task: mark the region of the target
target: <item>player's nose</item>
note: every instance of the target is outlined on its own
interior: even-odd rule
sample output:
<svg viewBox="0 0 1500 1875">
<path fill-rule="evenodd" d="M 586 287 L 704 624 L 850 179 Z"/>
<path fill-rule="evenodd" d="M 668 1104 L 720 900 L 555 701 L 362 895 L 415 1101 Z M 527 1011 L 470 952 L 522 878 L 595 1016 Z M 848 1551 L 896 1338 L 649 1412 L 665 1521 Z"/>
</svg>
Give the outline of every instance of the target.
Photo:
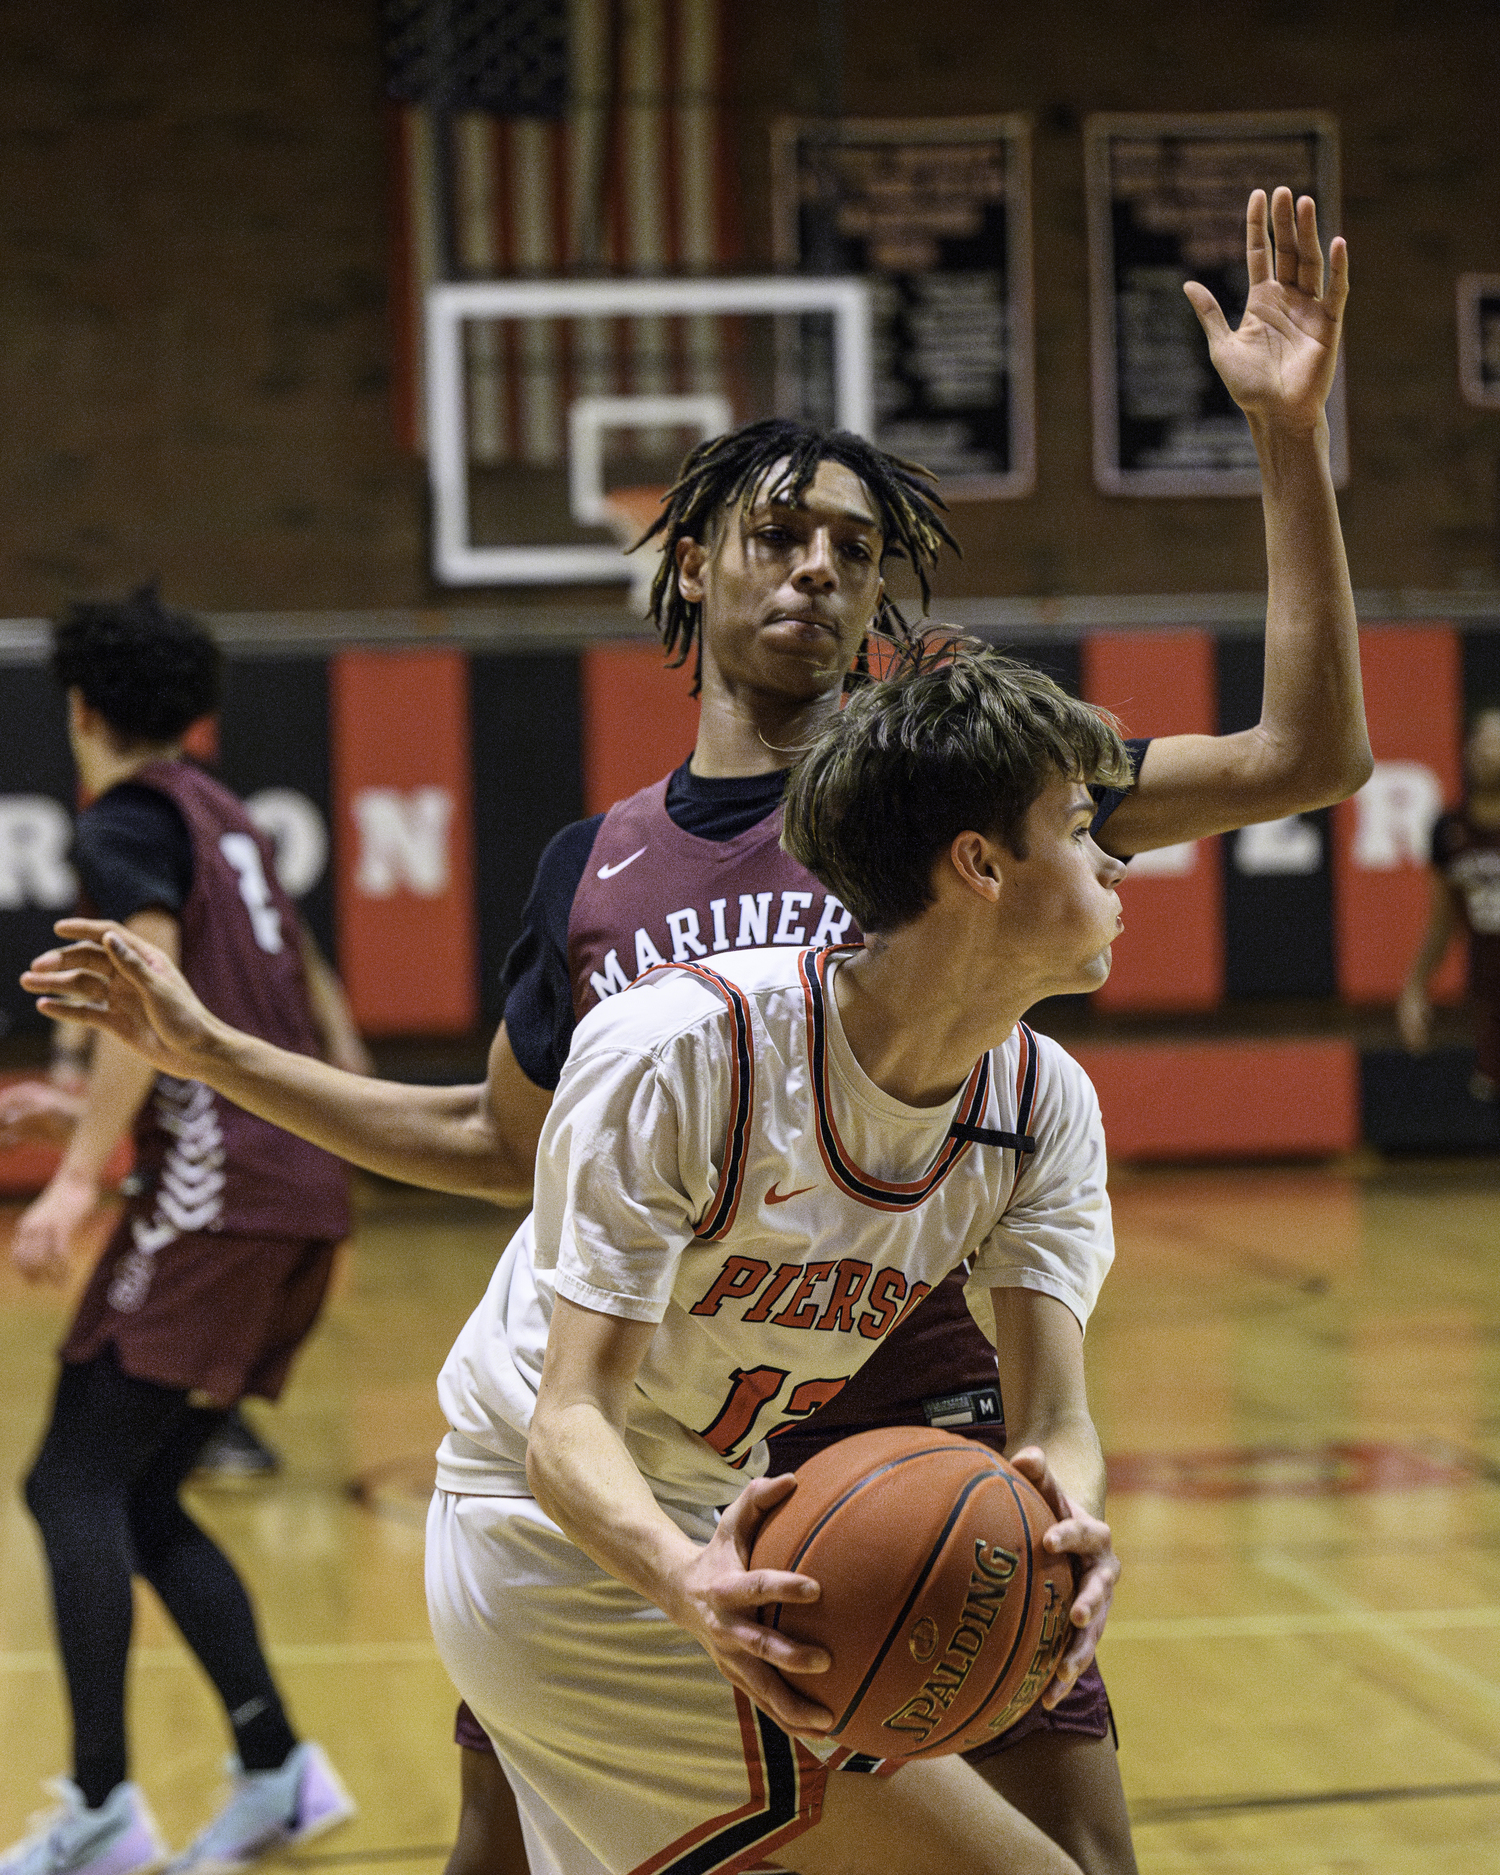
<svg viewBox="0 0 1500 1875">
<path fill-rule="evenodd" d="M 829 530 L 820 528 L 814 530 L 804 544 L 794 579 L 796 584 L 806 590 L 830 590 L 837 582 L 837 566 Z"/>
</svg>

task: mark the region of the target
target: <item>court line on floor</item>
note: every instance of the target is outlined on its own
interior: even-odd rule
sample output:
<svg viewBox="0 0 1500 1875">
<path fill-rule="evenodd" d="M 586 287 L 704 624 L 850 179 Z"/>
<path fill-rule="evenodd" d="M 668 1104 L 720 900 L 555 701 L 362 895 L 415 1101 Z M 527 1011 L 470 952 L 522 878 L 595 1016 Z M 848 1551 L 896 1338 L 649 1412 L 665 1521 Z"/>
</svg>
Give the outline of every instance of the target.
<svg viewBox="0 0 1500 1875">
<path fill-rule="evenodd" d="M 1250 1796 L 1176 1800 L 1137 1799 L 1129 1805 L 1133 1825 L 1142 1826 L 1233 1814 L 1345 1805 L 1376 1805 L 1384 1803 L 1500 1796 L 1500 1780 L 1436 1785 L 1383 1787 Z"/>
<path fill-rule="evenodd" d="M 1297 1585 L 1329 1602 L 1322 1611 L 1113 1618 L 1105 1631 L 1110 1642 L 1143 1642 L 1257 1639 L 1363 1633 L 1395 1639 L 1405 1633 L 1500 1628 L 1500 1605 L 1381 1612 L 1343 1597 L 1342 1605 L 1332 1605 L 1325 1585 L 1309 1572 L 1299 1572 Z M 430 1640 L 380 1642 L 292 1642 L 269 1645 L 267 1652 L 273 1663 L 285 1667 L 343 1667 L 420 1665 L 437 1661 L 436 1649 Z M 0 1650 L 0 1675 L 56 1671 L 56 1654 L 50 1649 Z M 192 1662 L 183 1644 L 137 1647 L 131 1653 L 132 1666 L 142 1669 L 178 1668 Z M 1426 1665 L 1441 1663 L 1447 1671 L 1465 1671 L 1414 1643 L 1410 1651 Z M 1487 1681 L 1476 1682 L 1490 1697 L 1500 1697 L 1500 1691 Z"/>
<path fill-rule="evenodd" d="M 1279 1551 L 1265 1550 L 1255 1557 L 1256 1565 L 1267 1574 L 1295 1588 L 1331 1615 L 1350 1621 L 1393 1654 L 1399 1654 L 1424 1671 L 1443 1678 L 1491 1704 L 1500 1706 L 1500 1683 L 1428 1647 L 1411 1635 L 1428 1624 L 1412 1623 L 1401 1625 L 1381 1616 L 1357 1598 L 1332 1587 L 1324 1577 Z M 1468 1626 L 1477 1626 L 1476 1611 L 1470 1611 Z M 1463 1611 L 1429 1611 L 1453 1614 Z"/>
<path fill-rule="evenodd" d="M 1110 1619 L 1104 1632 L 1110 1641 L 1273 1639 L 1289 1636 L 1388 1631 L 1433 1631 L 1500 1627 L 1500 1606 L 1382 1611 L 1351 1603 L 1344 1607 L 1327 1607 L 1320 1611 L 1149 1617 L 1116 1616 Z"/>
<path fill-rule="evenodd" d="M 284 1667 L 328 1666 L 337 1667 L 421 1665 L 438 1662 L 435 1646 L 430 1640 L 398 1642 L 304 1643 L 272 1644 L 265 1649 L 272 1663 Z M 57 1656 L 52 1649 L 0 1650 L 0 1675 L 56 1670 Z M 132 1648 L 130 1657 L 132 1669 L 177 1668 L 193 1662 L 184 1644 Z"/>
</svg>

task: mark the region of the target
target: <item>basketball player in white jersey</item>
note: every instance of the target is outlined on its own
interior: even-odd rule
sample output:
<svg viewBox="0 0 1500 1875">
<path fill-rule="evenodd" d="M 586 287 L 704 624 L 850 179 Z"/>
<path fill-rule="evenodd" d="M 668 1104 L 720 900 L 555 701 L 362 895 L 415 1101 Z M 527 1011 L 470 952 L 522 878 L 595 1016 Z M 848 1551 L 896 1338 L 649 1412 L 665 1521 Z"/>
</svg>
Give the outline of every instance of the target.
<svg viewBox="0 0 1500 1875">
<path fill-rule="evenodd" d="M 1115 811 L 1099 838 L 1126 854 L 1313 807 L 1350 793 L 1368 774 L 1353 608 L 1328 470 L 1323 401 L 1331 384 L 1347 275 L 1342 241 L 1335 244 L 1326 284 L 1310 203 L 1276 192 L 1274 263 L 1264 196 L 1251 197 L 1247 244 L 1252 290 L 1248 317 L 1232 335 L 1205 309 L 1216 365 L 1250 418 L 1263 466 L 1270 586 L 1263 718 L 1257 729 L 1230 736 L 1161 738 L 1149 745 L 1135 788 L 1106 798 Z M 853 468 L 822 445 L 807 484 L 788 506 L 741 502 L 731 479 L 741 460 L 731 448 L 682 488 L 667 538 L 672 584 L 658 594 L 658 615 L 675 650 L 700 656 L 703 706 L 697 750 L 678 775 L 685 795 L 745 792 L 744 821 L 718 829 L 695 824 L 702 848 L 775 811 L 783 753 L 837 703 L 842 679 L 883 599 L 878 563 L 895 545 L 925 566 L 940 536 L 893 514 L 879 452 Z M 505 1197 L 524 1183 L 572 1026 L 568 1000 L 569 887 L 559 902 L 563 935 L 553 941 L 551 1004 L 530 994 L 530 977 L 516 982 L 482 1088 L 428 1089 L 354 1080 L 269 1050 L 208 1020 L 166 975 L 139 974 L 158 1028 L 138 1009 L 123 1021 L 139 1042 L 266 1116 L 383 1173 L 445 1188 Z M 1040 1736 L 988 1763 L 985 1773 L 1035 1814 L 1091 1870 L 1119 1875 L 1133 1866 L 1111 1742 Z M 498 1832 L 478 1827 L 475 1853 L 454 1860 L 467 1871 L 511 1869 L 490 1847 Z M 466 1789 L 484 1775 L 478 1752 L 464 1752 Z M 575 881 L 598 827 L 587 824 Z M 711 942 L 708 909 L 700 915 L 705 945 Z M 739 807 L 709 799 L 705 811 Z"/>
</svg>

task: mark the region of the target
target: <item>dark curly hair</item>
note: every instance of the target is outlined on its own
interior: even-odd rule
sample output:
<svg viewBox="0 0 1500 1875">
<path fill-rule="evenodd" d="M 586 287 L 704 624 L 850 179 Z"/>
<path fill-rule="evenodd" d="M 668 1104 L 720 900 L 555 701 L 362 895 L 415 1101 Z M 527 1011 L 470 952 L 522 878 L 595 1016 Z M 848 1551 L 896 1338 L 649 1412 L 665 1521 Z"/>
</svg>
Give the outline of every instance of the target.
<svg viewBox="0 0 1500 1875">
<path fill-rule="evenodd" d="M 919 916 L 933 900 L 933 869 L 960 833 L 969 829 L 1001 839 L 1018 858 L 1025 858 L 1025 816 L 1049 783 L 1059 776 L 1108 787 L 1128 785 L 1133 771 L 1112 716 L 1065 693 L 1049 676 L 976 640 L 939 630 L 895 653 L 886 675 L 859 688 L 844 709 L 823 722 L 792 767 L 785 798 L 782 845 L 842 900 L 866 934 L 889 932 Z"/>
<path fill-rule="evenodd" d="M 908 560 L 919 582 L 924 614 L 930 598 L 929 572 L 943 546 L 960 551 L 938 512 L 944 508 L 929 470 L 887 454 L 856 432 L 822 429 L 796 419 L 772 418 L 755 421 L 697 445 L 685 458 L 677 478 L 664 497 L 662 512 L 634 545 L 662 536 L 663 556 L 650 589 L 650 615 L 658 626 L 672 669 L 684 664 L 697 641 L 694 695 L 701 679 L 700 604 L 683 598 L 677 580 L 676 545 L 684 538 L 706 543 L 723 511 L 736 504 L 747 512 L 772 472 L 780 467 L 774 493 L 794 504 L 810 484 L 823 460 L 841 463 L 860 479 L 875 505 L 883 539 L 882 560 Z M 910 630 L 896 603 L 883 595 L 871 629 L 898 642 L 906 642 Z M 863 650 L 857 668 L 867 669 Z"/>
<path fill-rule="evenodd" d="M 222 660 L 219 647 L 205 626 L 191 615 L 165 608 L 154 585 L 143 585 L 123 600 L 74 602 L 53 625 L 52 670 L 63 690 L 75 688 L 118 736 L 132 743 L 167 743 L 176 740 L 194 722 L 214 709 L 220 700 Z"/>
</svg>

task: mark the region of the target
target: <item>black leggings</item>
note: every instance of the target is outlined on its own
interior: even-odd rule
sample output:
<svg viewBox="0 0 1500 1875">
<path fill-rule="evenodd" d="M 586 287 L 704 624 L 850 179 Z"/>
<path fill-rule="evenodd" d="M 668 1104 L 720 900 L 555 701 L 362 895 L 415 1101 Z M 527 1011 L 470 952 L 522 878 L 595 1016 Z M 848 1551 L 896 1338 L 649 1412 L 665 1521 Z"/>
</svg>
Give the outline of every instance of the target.
<svg viewBox="0 0 1500 1875">
<path fill-rule="evenodd" d="M 209 1436 L 224 1422 L 226 1410 L 192 1406 L 186 1390 L 137 1379 L 122 1372 L 112 1346 L 87 1362 L 63 1365 L 48 1430 L 25 1487 L 26 1501 L 40 1528 L 50 1570 L 56 1625 L 73 1714 L 75 1778 L 89 1805 L 98 1805 L 126 1775 L 125 1671 L 132 1626 L 132 1575 L 139 1574 L 151 1585 L 214 1684 L 231 1719 L 241 1760 L 247 1770 L 277 1768 L 295 1744 L 260 1645 L 248 1593 L 227 1558 L 179 1504 L 178 1492 Z"/>
</svg>

